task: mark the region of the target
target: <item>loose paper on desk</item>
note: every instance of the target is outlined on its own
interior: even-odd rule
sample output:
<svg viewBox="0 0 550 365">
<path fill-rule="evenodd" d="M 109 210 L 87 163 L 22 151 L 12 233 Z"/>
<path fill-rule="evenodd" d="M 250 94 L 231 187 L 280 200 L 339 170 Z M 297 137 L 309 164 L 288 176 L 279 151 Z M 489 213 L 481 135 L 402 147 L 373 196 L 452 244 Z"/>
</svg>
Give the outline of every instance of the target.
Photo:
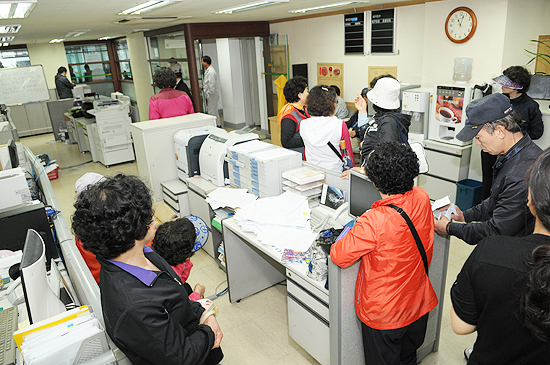
<svg viewBox="0 0 550 365">
<path fill-rule="evenodd" d="M 237 208 L 241 208 L 249 204 L 258 198 L 256 195 L 248 193 L 246 189 L 237 189 L 220 187 L 213 191 L 209 193 L 205 200 L 209 203 L 213 210 L 223 207 Z"/>
<path fill-rule="evenodd" d="M 282 256 L 283 250 L 286 248 L 298 251 L 306 251 L 310 246 L 316 235 L 311 231 L 308 221 L 310 210 L 306 197 L 295 194 L 289 192 L 285 192 L 279 196 L 259 199 L 236 212 L 235 217 L 236 222 L 242 227 L 244 231 L 251 232 L 257 235 L 259 241 L 274 248 Z"/>
<path fill-rule="evenodd" d="M 449 195 L 437 200 L 432 203 L 432 210 L 435 218 L 439 220 L 443 216 L 447 217 L 450 221 L 452 214 L 457 214 L 456 208 L 454 203 L 451 203 Z M 445 207 L 448 206 L 448 209 L 441 210 L 441 208 Z"/>
</svg>

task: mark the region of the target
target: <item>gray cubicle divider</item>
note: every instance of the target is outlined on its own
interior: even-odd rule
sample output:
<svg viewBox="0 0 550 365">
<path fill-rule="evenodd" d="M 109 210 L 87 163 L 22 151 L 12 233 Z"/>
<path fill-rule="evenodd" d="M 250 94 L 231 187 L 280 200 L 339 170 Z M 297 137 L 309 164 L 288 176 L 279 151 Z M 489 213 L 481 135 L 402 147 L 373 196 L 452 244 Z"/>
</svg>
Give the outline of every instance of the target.
<svg viewBox="0 0 550 365">
<path fill-rule="evenodd" d="M 11 105 L 50 100 L 50 97 L 42 65 L 29 66 L 12 68 L 6 68 L 0 69 L 0 104 Z"/>
<path fill-rule="evenodd" d="M 330 363 L 333 365 L 364 364 L 364 355 L 361 328 L 361 324 L 355 312 L 354 300 L 356 279 L 360 263 L 359 261 L 347 268 L 341 269 L 329 260 L 329 287 L 330 329 Z M 428 322 L 426 334 L 424 342 L 417 352 L 417 361 L 419 362 L 432 352 L 437 352 L 439 348 L 439 339 L 441 326 L 443 303 L 448 263 L 450 236 L 442 236 L 435 233 L 433 256 L 429 269 L 429 277 L 439 301 L 438 305 L 430 312 Z"/>
<path fill-rule="evenodd" d="M 65 121 L 64 113 L 68 112 L 69 108 L 72 107 L 74 102 L 73 99 L 63 99 L 61 100 L 51 100 L 46 103 L 48 110 L 55 140 L 59 141 L 61 138 L 59 134 L 59 127 L 60 123 Z"/>
<path fill-rule="evenodd" d="M 35 167 L 35 176 L 39 175 L 38 182 L 44 194 L 47 203 L 58 212 L 53 221 L 60 247 L 62 252 L 70 282 L 75 291 L 79 301 L 78 305 L 89 305 L 101 324 L 104 328 L 104 322 L 102 314 L 99 288 L 76 246 L 54 193 L 47 174 L 41 173 L 44 168 L 39 163 Z M 115 361 L 120 365 L 131 365 L 130 361 L 122 351 L 113 343 L 111 339 L 107 336 L 108 343 L 111 350 L 85 363 L 91 365 L 109 364 Z M 34 161 L 36 157 L 29 148 L 24 147 L 26 158 L 29 161 Z"/>
</svg>

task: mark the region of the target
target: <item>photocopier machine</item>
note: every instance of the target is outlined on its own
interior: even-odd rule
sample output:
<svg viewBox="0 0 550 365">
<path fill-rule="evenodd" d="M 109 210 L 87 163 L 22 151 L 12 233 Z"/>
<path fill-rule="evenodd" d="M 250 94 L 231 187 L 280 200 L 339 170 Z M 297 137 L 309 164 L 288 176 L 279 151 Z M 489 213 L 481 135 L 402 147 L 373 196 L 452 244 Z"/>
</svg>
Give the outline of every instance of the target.
<svg viewBox="0 0 550 365">
<path fill-rule="evenodd" d="M 94 109 L 87 111 L 95 117 L 95 123 L 87 125 L 87 131 L 93 162 L 99 161 L 107 167 L 114 164 L 135 160 L 130 124 L 132 123 L 130 115 L 130 98 L 119 93 L 111 93 L 111 100 L 93 100 Z"/>
</svg>

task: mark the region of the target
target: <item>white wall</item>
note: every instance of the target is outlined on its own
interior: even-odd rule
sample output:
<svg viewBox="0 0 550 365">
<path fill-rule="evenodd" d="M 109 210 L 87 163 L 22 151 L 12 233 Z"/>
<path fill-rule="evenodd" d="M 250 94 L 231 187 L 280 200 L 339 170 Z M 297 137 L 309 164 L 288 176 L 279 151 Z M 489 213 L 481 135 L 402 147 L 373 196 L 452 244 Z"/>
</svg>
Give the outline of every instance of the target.
<svg viewBox="0 0 550 365">
<path fill-rule="evenodd" d="M 134 85 L 139 112 L 141 121 L 149 120 L 148 116 L 149 110 L 149 99 L 154 93 L 154 89 L 152 85 L 152 81 L 150 67 L 148 60 L 148 53 L 146 39 L 142 31 L 138 33 L 128 34 L 126 37 L 127 41 Z"/>
<path fill-rule="evenodd" d="M 36 44 L 28 43 L 27 48 L 29 55 L 31 65 L 37 65 L 41 64 L 43 67 L 47 83 L 49 89 L 55 89 L 55 76 L 59 67 L 63 66 L 68 69 L 69 69 L 64 46 L 64 43 L 47 44 Z"/>
<path fill-rule="evenodd" d="M 446 0 L 396 8 L 396 49 L 399 55 L 374 55 L 344 56 L 343 15 L 338 15 L 272 24 L 270 28 L 271 32 L 289 36 L 290 64 L 307 63 L 311 87 L 317 83 L 316 74 L 316 62 L 344 62 L 344 100 L 352 101 L 357 92 L 368 85 L 368 66 L 397 66 L 397 77 L 400 81 L 408 83 L 419 83 L 426 87 L 437 83 L 452 82 L 454 59 L 458 57 L 473 57 L 472 82 L 479 83 L 490 81 L 492 77 L 499 75 L 505 67 L 514 64 L 525 64 L 529 58 L 523 54 L 523 48 L 528 48 L 528 40 L 534 38 L 540 34 L 550 34 L 550 0 Z M 475 35 L 465 44 L 456 44 L 447 39 L 445 32 L 445 21 L 450 11 L 459 6 L 467 6 L 476 13 L 478 24 Z"/>
<path fill-rule="evenodd" d="M 427 20 L 424 32 L 424 40 L 422 78 L 422 85 L 430 86 L 436 83 L 452 82 L 454 59 L 458 57 L 473 57 L 472 78 L 470 82 L 477 83 L 488 82 L 491 78 L 501 73 L 507 13 L 507 0 L 487 0 L 483 1 L 471 0 L 449 0 L 451 1 L 431 2 L 425 4 L 425 16 Z M 456 44 L 450 41 L 446 36 L 444 27 L 447 16 L 457 6 L 467 6 L 475 12 L 477 19 L 477 29 L 474 35 L 468 42 L 461 44 Z M 517 24 L 519 30 L 522 24 Z"/>
<path fill-rule="evenodd" d="M 271 33 L 277 33 L 283 35 L 288 35 L 289 41 L 290 64 L 307 63 L 310 87 L 317 85 L 317 62 L 324 62 L 344 63 L 344 81 L 343 96 L 346 101 L 353 101 L 357 92 L 368 86 L 368 66 L 397 66 L 398 71 L 396 76 L 400 81 L 408 83 L 421 83 L 423 49 L 424 5 L 413 6 L 397 8 L 396 15 L 397 22 L 396 45 L 397 55 L 344 55 L 344 38 L 343 15 L 338 15 L 281 23 L 275 23 L 270 26 Z M 366 19 L 370 19 L 369 11 Z M 369 31 L 367 26 L 367 38 Z"/>
<path fill-rule="evenodd" d="M 546 0 L 528 0 L 529 7 L 525 5 L 528 3 L 524 0 L 508 0 L 508 16 L 506 20 L 505 43 L 505 47 L 503 51 L 503 57 L 502 70 L 513 65 L 524 65 L 533 57 L 523 50 L 527 49 L 533 52 L 537 52 L 537 44 L 529 40 L 538 39 L 538 35 L 545 35 L 550 34 L 550 1 Z M 532 73 L 535 67 L 535 61 L 528 66 Z"/>
</svg>

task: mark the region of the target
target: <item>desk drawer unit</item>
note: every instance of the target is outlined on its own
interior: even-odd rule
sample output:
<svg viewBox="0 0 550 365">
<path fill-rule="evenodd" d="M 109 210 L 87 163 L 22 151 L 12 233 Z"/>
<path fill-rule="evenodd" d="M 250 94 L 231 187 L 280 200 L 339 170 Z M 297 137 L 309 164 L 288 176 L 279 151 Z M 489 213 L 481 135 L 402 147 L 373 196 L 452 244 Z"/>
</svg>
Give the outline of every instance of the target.
<svg viewBox="0 0 550 365">
<path fill-rule="evenodd" d="M 188 188 L 182 181 L 178 180 L 172 180 L 161 183 L 161 187 L 163 195 L 163 200 L 169 205 L 176 211 L 177 211 L 180 217 L 185 217 L 190 215 L 188 192 Z"/>
<path fill-rule="evenodd" d="M 324 365 L 330 365 L 330 339 L 329 316 L 328 296 L 302 278 L 291 271 L 287 270 L 287 288 L 288 322 L 290 337 L 294 340 L 319 362 Z"/>
</svg>

